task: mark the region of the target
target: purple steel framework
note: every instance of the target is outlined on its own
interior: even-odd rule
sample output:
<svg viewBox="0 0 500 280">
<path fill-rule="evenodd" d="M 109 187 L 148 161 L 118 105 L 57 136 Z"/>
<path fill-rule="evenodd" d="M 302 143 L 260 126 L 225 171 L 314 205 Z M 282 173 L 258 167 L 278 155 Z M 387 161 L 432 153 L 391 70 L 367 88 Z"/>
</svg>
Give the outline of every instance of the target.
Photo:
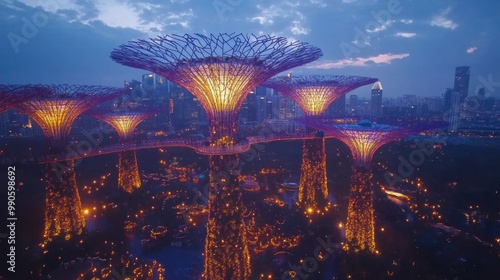
<svg viewBox="0 0 500 280">
<path fill-rule="evenodd" d="M 0 114 L 16 106 L 17 104 L 30 98 L 37 93 L 33 90 L 26 90 L 25 86 L 19 85 L 0 85 Z"/>
<path fill-rule="evenodd" d="M 288 96 L 298 103 L 306 116 L 321 116 L 332 102 L 339 97 L 359 87 L 377 82 L 379 79 L 367 77 L 353 76 L 319 75 L 310 75 L 308 76 L 281 76 L 272 78 L 265 82 L 263 86 L 272 88 Z"/>
<path fill-rule="evenodd" d="M 438 128 L 443 126 L 442 122 L 427 123 L 407 124 L 400 126 L 396 125 L 378 124 L 374 124 L 366 119 L 354 124 L 331 124 L 331 120 L 323 118 L 316 118 L 312 119 L 305 119 L 301 121 L 305 125 L 325 132 L 326 135 L 333 136 L 346 144 L 351 150 L 355 166 L 369 167 L 372 158 L 375 152 L 382 146 L 390 142 L 412 134 L 416 134 L 426 130 Z"/>
<path fill-rule="evenodd" d="M 143 121 L 159 112 L 159 110 L 155 110 L 151 111 L 134 111 L 112 112 L 105 113 L 101 112 L 93 111 L 88 113 L 88 114 L 105 122 L 111 125 L 117 132 L 120 138 L 120 142 L 125 142 L 133 138 L 133 134 L 136 127 Z"/>
<path fill-rule="evenodd" d="M 61 85 L 24 85 L 21 92 L 37 93 L 26 100 L 16 105 L 16 109 L 29 116 L 40 125 L 44 134 L 48 139 L 49 143 L 52 147 L 60 147 L 66 143 L 66 139 L 70 131 L 74 120 L 83 112 L 107 100 L 112 99 L 124 93 L 124 89 L 110 87 L 78 85 L 70 85 L 65 84 Z"/>
<path fill-rule="evenodd" d="M 321 50 L 306 43 L 298 42 L 288 42 L 286 38 L 269 36 L 260 36 L 237 34 L 224 34 L 205 36 L 200 34 L 190 35 L 170 35 L 144 40 L 137 40 L 121 46 L 111 53 L 111 57 L 114 61 L 129 66 L 153 71 L 182 86 L 195 95 L 205 110 L 210 121 L 211 140 L 214 146 L 233 145 L 236 140 L 237 115 L 240 107 L 250 91 L 273 75 L 291 68 L 302 65 L 317 59 L 322 55 Z"/>
</svg>

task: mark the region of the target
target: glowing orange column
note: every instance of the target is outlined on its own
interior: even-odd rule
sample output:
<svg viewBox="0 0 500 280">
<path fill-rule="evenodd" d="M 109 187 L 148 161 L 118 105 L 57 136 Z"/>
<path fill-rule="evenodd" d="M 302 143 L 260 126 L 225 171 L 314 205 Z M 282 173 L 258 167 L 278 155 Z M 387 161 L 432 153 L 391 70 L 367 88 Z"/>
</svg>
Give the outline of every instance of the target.
<svg viewBox="0 0 500 280">
<path fill-rule="evenodd" d="M 346 226 L 346 238 L 348 242 L 346 248 L 346 249 L 355 251 L 364 250 L 368 250 L 371 252 L 375 252 L 375 233 L 374 227 L 375 221 L 373 203 L 373 192 L 371 182 L 372 173 L 370 169 L 361 167 L 354 167 L 351 182 L 351 187 Z"/>
<path fill-rule="evenodd" d="M 76 176 L 74 170 L 73 161 L 70 167 L 62 172 L 57 172 L 51 164 L 47 164 L 47 170 L 45 175 L 46 191 L 45 222 L 44 237 L 45 241 L 49 241 L 56 237 L 63 237 L 67 240 L 73 236 L 81 234 L 85 225 L 85 219 L 83 215 L 81 202 L 76 181 Z M 57 177 L 58 173 L 62 177 Z"/>
<path fill-rule="evenodd" d="M 326 168 L 326 155 L 324 138 L 304 139 L 303 148 L 300 182 L 298 196 L 298 202 L 306 212 L 307 215 L 311 215 L 321 213 L 328 210 L 328 192 Z"/>
<path fill-rule="evenodd" d="M 251 270 L 250 263 L 250 256 L 248 248 L 246 227 L 243 218 L 243 208 L 241 188 L 238 179 L 237 170 L 233 169 L 238 166 L 238 155 L 225 155 L 223 156 L 210 156 L 210 180 L 209 215 L 207 227 L 207 237 L 205 245 L 205 268 L 204 279 L 249 279 Z"/>
</svg>

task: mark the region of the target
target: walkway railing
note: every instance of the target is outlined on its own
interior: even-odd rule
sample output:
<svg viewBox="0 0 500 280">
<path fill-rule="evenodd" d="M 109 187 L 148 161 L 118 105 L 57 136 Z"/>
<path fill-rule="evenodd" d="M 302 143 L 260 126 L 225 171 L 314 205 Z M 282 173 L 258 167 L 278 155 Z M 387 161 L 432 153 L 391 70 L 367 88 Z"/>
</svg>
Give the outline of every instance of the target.
<svg viewBox="0 0 500 280">
<path fill-rule="evenodd" d="M 200 154 L 207 155 L 222 155 L 237 154 L 247 152 L 253 144 L 277 141 L 294 140 L 301 140 L 315 137 L 314 135 L 302 133 L 291 135 L 270 135 L 252 136 L 248 137 L 243 141 L 235 145 L 225 147 L 215 146 L 207 146 L 207 140 L 182 139 L 144 140 L 135 142 L 119 143 L 107 146 L 99 146 L 86 149 L 82 151 L 75 151 L 54 155 L 49 154 L 36 157 L 15 159 L 2 159 L 4 164 L 10 163 L 18 160 L 26 162 L 51 163 L 78 159 L 119 152 L 130 150 L 134 150 L 152 148 L 177 147 L 186 147 L 191 148 Z"/>
</svg>

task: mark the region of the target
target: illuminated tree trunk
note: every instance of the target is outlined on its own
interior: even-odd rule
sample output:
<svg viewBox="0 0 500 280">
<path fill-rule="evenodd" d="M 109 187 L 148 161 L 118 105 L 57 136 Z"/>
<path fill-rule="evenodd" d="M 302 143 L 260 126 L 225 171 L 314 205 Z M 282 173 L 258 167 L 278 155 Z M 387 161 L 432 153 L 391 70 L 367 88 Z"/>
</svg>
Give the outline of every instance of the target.
<svg viewBox="0 0 500 280">
<path fill-rule="evenodd" d="M 251 271 L 250 262 L 250 257 L 247 243 L 246 228 L 243 218 L 242 205 L 242 195 L 238 180 L 238 155 L 225 155 L 223 156 L 210 156 L 210 176 L 209 215 L 207 229 L 207 236 L 205 246 L 205 268 L 204 279 L 211 280 L 231 280 L 235 279 L 242 280 L 249 279 Z"/>
<path fill-rule="evenodd" d="M 141 182 L 136 154 L 135 150 L 131 150 L 127 151 L 119 152 L 118 174 L 118 186 L 126 192 L 131 193 L 136 189 L 141 187 Z"/>
<path fill-rule="evenodd" d="M 236 144 L 237 134 L 237 115 L 233 112 L 214 112 L 209 114 L 210 126 L 210 145 L 220 147 L 228 147 Z"/>
<path fill-rule="evenodd" d="M 298 202 L 305 210 L 307 214 L 311 214 L 326 211 L 328 207 L 328 194 L 326 168 L 326 155 L 324 138 L 304 139 L 303 148 L 300 183 L 298 197 Z"/>
<path fill-rule="evenodd" d="M 76 235 L 81 234 L 85 225 L 85 219 L 82 212 L 82 208 L 75 175 L 73 161 L 66 170 L 58 171 L 49 163 L 46 167 L 46 172 L 45 176 L 46 186 L 46 193 L 45 222 L 44 239 L 49 242 L 52 238 L 62 236 L 67 240 Z"/>
<path fill-rule="evenodd" d="M 351 180 L 351 190 L 348 208 L 348 211 L 346 227 L 346 236 L 348 249 L 353 251 L 368 250 L 371 252 L 375 252 L 375 239 L 373 197 L 371 181 L 372 174 L 370 169 L 368 168 L 358 166 L 353 168 L 353 174 Z"/>
</svg>

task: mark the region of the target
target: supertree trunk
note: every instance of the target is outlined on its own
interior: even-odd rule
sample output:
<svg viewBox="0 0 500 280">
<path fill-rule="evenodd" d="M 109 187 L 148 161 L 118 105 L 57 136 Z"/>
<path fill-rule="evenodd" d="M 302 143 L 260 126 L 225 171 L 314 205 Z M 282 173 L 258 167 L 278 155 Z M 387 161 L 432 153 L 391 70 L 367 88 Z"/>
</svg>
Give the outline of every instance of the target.
<svg viewBox="0 0 500 280">
<path fill-rule="evenodd" d="M 298 197 L 298 203 L 306 212 L 309 216 L 315 213 L 322 213 L 328 209 L 328 191 L 326 169 L 326 160 L 325 143 L 324 138 L 305 139 L 303 143 L 303 148 L 300 183 Z"/>
<path fill-rule="evenodd" d="M 56 237 L 63 237 L 67 240 L 74 236 L 81 234 L 85 226 L 85 219 L 83 215 L 80 198 L 76 182 L 76 178 L 74 170 L 73 161 L 66 170 L 60 171 L 56 171 L 54 167 L 49 163 L 46 167 L 46 173 L 45 177 L 46 187 L 45 225 L 44 236 L 45 241 L 49 241 Z"/>
<path fill-rule="evenodd" d="M 238 164 L 238 155 L 225 155 L 223 156 L 210 156 L 210 180 L 209 215 L 207 229 L 207 236 L 205 246 L 205 266 L 204 279 L 211 280 L 216 280 L 249 279 L 251 271 L 250 262 L 250 257 L 247 243 L 246 228 L 243 218 L 243 208 L 242 195 L 238 180 L 237 168 Z"/>
<path fill-rule="evenodd" d="M 351 188 L 346 226 L 347 249 L 354 251 L 367 250 L 371 252 L 375 252 L 375 234 L 374 223 L 375 221 L 373 203 L 373 192 L 371 182 L 372 173 L 369 168 L 359 167 L 353 167 L 353 172 L 351 180 Z"/>
<path fill-rule="evenodd" d="M 119 152 L 118 174 L 118 187 L 131 194 L 135 189 L 141 188 L 141 182 L 136 154 L 135 150 L 131 150 L 127 151 Z"/>
</svg>

